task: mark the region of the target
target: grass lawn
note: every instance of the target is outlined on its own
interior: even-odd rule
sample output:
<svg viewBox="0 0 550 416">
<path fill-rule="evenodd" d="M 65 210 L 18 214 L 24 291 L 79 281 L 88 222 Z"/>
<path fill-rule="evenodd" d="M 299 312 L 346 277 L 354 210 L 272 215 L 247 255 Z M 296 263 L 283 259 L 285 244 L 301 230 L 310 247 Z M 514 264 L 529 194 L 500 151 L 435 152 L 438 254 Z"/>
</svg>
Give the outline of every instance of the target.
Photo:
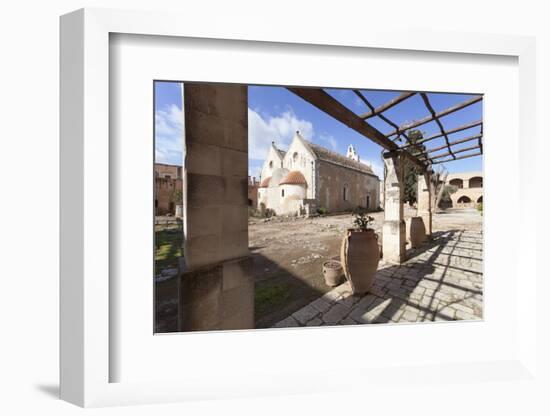
<svg viewBox="0 0 550 416">
<path fill-rule="evenodd" d="M 255 292 L 255 312 L 256 316 L 261 316 L 266 313 L 275 309 L 284 303 L 288 299 L 290 294 L 288 286 L 284 285 L 271 285 L 266 287 L 256 287 Z"/>
<path fill-rule="evenodd" d="M 158 227 L 155 231 L 155 275 L 159 274 L 163 269 L 170 268 L 174 268 L 178 266 L 178 258 L 183 255 L 183 232 L 181 226 L 173 226 L 164 228 Z"/>
</svg>

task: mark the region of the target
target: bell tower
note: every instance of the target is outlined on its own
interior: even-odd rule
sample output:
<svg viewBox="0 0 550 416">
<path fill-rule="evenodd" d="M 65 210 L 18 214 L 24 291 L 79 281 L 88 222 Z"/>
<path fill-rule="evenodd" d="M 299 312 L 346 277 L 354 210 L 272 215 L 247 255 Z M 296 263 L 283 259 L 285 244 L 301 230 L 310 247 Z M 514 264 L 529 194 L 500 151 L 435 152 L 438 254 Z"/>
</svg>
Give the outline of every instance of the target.
<svg viewBox="0 0 550 416">
<path fill-rule="evenodd" d="M 348 147 L 347 153 L 347 157 L 358 162 L 360 161 L 359 155 L 357 153 L 355 149 L 351 143 Z"/>
</svg>

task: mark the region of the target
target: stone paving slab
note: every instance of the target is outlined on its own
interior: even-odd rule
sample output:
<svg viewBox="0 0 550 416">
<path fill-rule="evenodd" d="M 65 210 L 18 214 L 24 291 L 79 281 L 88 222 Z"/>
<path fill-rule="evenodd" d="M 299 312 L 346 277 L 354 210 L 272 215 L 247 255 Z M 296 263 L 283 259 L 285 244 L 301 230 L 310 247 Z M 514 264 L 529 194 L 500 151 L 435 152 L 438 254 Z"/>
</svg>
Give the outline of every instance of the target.
<svg viewBox="0 0 550 416">
<path fill-rule="evenodd" d="M 483 267 L 482 258 L 483 242 L 481 233 L 474 231 L 450 231 L 434 233 L 434 237 L 419 248 L 408 252 L 409 259 L 403 265 L 397 266 L 381 262 L 371 292 L 362 296 L 354 296 L 347 281 L 294 313 L 273 326 L 278 328 L 304 326 L 347 325 L 378 323 L 390 323 L 465 320 L 480 320 L 483 316 Z"/>
</svg>

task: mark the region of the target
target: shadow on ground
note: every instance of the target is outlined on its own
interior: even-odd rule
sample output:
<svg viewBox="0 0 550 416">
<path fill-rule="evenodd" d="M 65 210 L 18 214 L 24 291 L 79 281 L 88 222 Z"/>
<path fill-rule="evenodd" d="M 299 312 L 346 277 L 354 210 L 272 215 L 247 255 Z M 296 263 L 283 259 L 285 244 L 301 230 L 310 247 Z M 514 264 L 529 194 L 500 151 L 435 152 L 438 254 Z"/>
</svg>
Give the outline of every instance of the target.
<svg viewBox="0 0 550 416">
<path fill-rule="evenodd" d="M 365 313 L 360 317 L 343 316 L 338 322 L 319 322 L 322 312 L 316 318 L 320 325 L 339 325 L 365 323 L 383 323 L 409 321 L 455 320 L 457 318 L 445 312 L 453 304 L 465 301 L 470 297 L 482 295 L 482 290 L 461 285 L 449 275 L 451 270 L 475 272 L 458 267 L 450 261 L 454 258 L 481 261 L 482 244 L 467 238 L 463 230 L 455 229 L 447 231 L 434 232 L 431 239 L 416 249 L 409 249 L 407 253 L 407 262 L 401 265 L 389 265 L 381 262 L 371 293 L 363 296 L 354 296 L 350 295 L 335 301 L 350 308 L 362 301 Z M 261 247 L 251 247 L 251 254 L 254 263 L 253 270 L 255 281 L 255 328 L 269 328 L 300 310 L 314 301 L 329 294 L 322 275 L 322 264 L 325 258 L 316 259 L 303 277 L 271 260 L 258 252 Z M 156 285 L 156 332 L 177 332 L 177 279 L 171 279 Z M 480 253 L 478 258 L 466 257 L 455 252 L 462 248 L 461 243 L 472 245 L 479 244 L 479 248 L 463 247 L 471 251 Z M 417 316 L 408 316 L 402 310 L 404 306 L 410 306 L 421 312 Z M 445 293 L 453 289 L 467 295 L 456 299 Z M 415 291 L 420 283 L 429 295 L 417 297 Z M 297 325 L 307 325 L 304 321 Z"/>
</svg>

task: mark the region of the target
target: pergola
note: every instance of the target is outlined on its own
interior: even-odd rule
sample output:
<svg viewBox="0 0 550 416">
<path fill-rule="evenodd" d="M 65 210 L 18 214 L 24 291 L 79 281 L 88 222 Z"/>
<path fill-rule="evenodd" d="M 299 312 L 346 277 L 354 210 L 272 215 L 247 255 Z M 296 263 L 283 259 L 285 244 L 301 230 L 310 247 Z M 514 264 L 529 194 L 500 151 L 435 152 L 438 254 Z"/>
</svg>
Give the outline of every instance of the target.
<svg viewBox="0 0 550 416">
<path fill-rule="evenodd" d="M 184 92 L 186 143 L 185 177 L 186 199 L 185 271 L 180 275 L 179 330 L 214 329 L 241 329 L 254 327 L 254 278 L 248 242 L 248 210 L 247 191 L 248 177 L 248 94 L 246 85 L 230 84 L 187 83 Z M 356 114 L 321 88 L 288 88 L 294 93 L 332 117 L 382 147 L 386 170 L 384 192 L 383 252 L 385 261 L 399 263 L 405 261 L 405 224 L 403 216 L 403 165 L 405 158 L 420 169 L 418 200 L 419 214 L 425 221 L 427 234 L 431 234 L 431 166 L 445 161 L 474 156 L 482 153 L 481 134 L 453 141 L 449 136 L 457 132 L 482 125 L 480 120 L 445 131 L 439 119 L 447 115 L 461 110 L 483 99 L 479 97 L 436 113 L 427 94 L 417 93 L 403 93 L 381 106 L 375 108 L 363 91 L 353 91 L 371 110 L 365 114 Z M 417 94 L 422 97 L 429 115 L 417 121 L 401 126 L 389 117 L 387 111 Z M 438 146 L 428 149 L 414 144 L 408 134 L 411 129 L 433 121 L 438 124 L 438 133 L 422 139 L 420 144 L 433 143 L 438 138 L 445 141 L 445 147 Z M 375 117 L 381 118 L 394 129 L 385 134 L 371 125 Z M 477 140 L 476 153 L 468 153 L 456 145 Z"/>
<path fill-rule="evenodd" d="M 465 109 L 474 104 L 482 101 L 482 95 L 476 95 L 465 101 L 440 111 L 436 112 L 426 92 L 404 92 L 378 107 L 373 106 L 364 91 L 356 89 L 351 91 L 370 109 L 367 113 L 357 114 L 321 88 L 306 88 L 291 87 L 287 89 L 327 114 L 385 149 L 383 155 L 386 172 L 384 187 L 384 206 L 383 249 L 385 262 L 402 263 L 406 258 L 406 242 L 403 203 L 403 164 L 405 158 L 417 167 L 421 173 L 418 182 L 418 215 L 424 219 L 428 237 L 432 234 L 432 200 L 435 196 L 431 184 L 432 165 L 478 156 L 483 153 L 483 120 L 476 120 L 445 130 L 441 118 Z M 399 105 L 417 95 L 419 94 L 428 113 L 424 118 L 400 126 L 385 114 L 390 109 Z M 408 134 L 410 131 L 431 122 L 436 122 L 439 132 L 413 142 Z M 367 122 L 376 116 L 391 126 L 394 130 L 385 134 Z M 455 140 L 451 138 L 452 134 L 479 127 L 479 133 Z M 445 145 L 428 148 L 426 144 L 440 138 L 444 139 Z M 465 143 L 474 142 L 472 146 L 460 147 Z"/>
</svg>

